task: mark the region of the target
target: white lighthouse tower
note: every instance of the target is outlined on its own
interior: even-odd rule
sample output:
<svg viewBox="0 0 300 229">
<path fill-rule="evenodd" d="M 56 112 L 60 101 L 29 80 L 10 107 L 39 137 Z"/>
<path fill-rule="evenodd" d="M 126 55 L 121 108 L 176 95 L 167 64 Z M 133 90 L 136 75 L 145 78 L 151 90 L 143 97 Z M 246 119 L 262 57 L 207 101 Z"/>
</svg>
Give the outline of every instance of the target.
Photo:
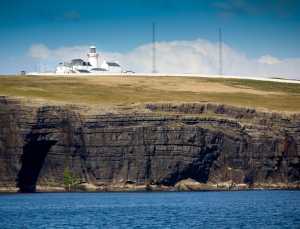
<svg viewBox="0 0 300 229">
<path fill-rule="evenodd" d="M 89 53 L 87 54 L 88 58 L 88 62 L 90 63 L 92 67 L 97 68 L 98 66 L 98 59 L 99 55 L 100 54 L 96 53 L 96 47 L 94 46 L 90 46 Z"/>
</svg>

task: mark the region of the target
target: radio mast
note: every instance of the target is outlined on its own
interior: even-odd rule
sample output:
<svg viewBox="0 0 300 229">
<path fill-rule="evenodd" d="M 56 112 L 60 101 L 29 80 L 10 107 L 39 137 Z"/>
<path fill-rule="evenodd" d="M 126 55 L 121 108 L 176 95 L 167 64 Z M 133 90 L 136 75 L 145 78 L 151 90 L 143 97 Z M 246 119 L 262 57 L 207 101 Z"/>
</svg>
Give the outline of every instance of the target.
<svg viewBox="0 0 300 229">
<path fill-rule="evenodd" d="M 222 30 L 223 29 L 219 28 L 219 75 L 223 75 L 223 58 L 222 54 L 223 56 L 222 50 L 223 52 L 222 48 L 223 50 L 222 43 Z"/>
<path fill-rule="evenodd" d="M 156 73 L 157 72 L 156 69 L 156 43 L 155 45 L 156 40 L 154 39 L 156 39 L 155 34 L 156 36 L 155 31 L 155 24 L 153 21 L 152 26 L 152 73 Z"/>
</svg>

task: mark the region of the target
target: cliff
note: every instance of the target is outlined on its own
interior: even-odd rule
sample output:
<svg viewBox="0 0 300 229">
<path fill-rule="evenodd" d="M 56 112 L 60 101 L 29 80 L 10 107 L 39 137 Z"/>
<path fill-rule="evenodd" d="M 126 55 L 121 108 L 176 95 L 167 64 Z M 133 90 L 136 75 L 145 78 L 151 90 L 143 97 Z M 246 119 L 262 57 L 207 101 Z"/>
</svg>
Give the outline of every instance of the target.
<svg viewBox="0 0 300 229">
<path fill-rule="evenodd" d="M 80 187 L 89 190 L 204 190 L 262 188 L 300 188 L 300 115 L 285 115 L 277 113 L 259 112 L 255 110 L 222 105 L 199 103 L 173 104 L 148 104 L 142 109 L 117 110 L 112 112 L 94 111 L 85 108 L 66 105 L 52 105 L 36 104 L 6 97 L 0 97 L 0 190 L 12 190 L 16 187 L 22 192 L 31 192 L 37 190 L 63 190 L 66 168 L 77 179 Z"/>
</svg>

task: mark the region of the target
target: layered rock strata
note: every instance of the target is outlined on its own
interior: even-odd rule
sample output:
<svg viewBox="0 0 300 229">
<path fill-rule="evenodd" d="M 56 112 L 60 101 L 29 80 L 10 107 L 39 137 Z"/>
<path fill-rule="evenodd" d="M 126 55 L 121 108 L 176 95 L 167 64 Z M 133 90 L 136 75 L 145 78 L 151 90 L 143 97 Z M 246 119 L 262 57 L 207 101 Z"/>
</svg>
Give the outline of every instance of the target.
<svg viewBox="0 0 300 229">
<path fill-rule="evenodd" d="M 300 115 L 284 115 L 276 113 L 260 112 L 253 110 L 213 104 L 149 104 L 139 112 L 126 111 L 109 113 L 93 112 L 85 112 L 78 107 L 63 105 L 39 105 L 5 97 L 0 97 L 0 190 L 12 190 L 16 187 L 23 192 L 32 192 L 38 190 L 62 191 L 64 187 L 64 170 L 69 169 L 79 182 L 78 186 L 88 191 L 171 190 L 219 190 L 257 188 L 300 188 Z"/>
</svg>

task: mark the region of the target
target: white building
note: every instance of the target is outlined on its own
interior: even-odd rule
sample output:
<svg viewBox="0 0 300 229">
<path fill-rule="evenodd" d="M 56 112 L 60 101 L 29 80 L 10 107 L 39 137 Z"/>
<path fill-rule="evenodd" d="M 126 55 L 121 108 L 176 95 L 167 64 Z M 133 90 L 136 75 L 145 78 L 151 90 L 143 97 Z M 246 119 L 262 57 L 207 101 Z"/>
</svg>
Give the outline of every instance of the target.
<svg viewBox="0 0 300 229">
<path fill-rule="evenodd" d="M 87 55 L 87 61 L 85 61 L 81 59 L 74 59 L 69 62 L 60 63 L 56 68 L 56 74 L 62 74 L 79 73 L 83 73 L 100 74 L 105 72 L 112 73 L 121 73 L 122 69 L 118 62 L 106 61 L 105 60 L 100 64 L 99 58 L 99 54 L 96 52 L 96 48 L 95 46 L 91 46 Z"/>
<path fill-rule="evenodd" d="M 73 68 L 66 63 L 59 63 L 59 64 L 56 68 L 56 74 L 63 74 L 76 73 L 71 69 Z"/>
</svg>

